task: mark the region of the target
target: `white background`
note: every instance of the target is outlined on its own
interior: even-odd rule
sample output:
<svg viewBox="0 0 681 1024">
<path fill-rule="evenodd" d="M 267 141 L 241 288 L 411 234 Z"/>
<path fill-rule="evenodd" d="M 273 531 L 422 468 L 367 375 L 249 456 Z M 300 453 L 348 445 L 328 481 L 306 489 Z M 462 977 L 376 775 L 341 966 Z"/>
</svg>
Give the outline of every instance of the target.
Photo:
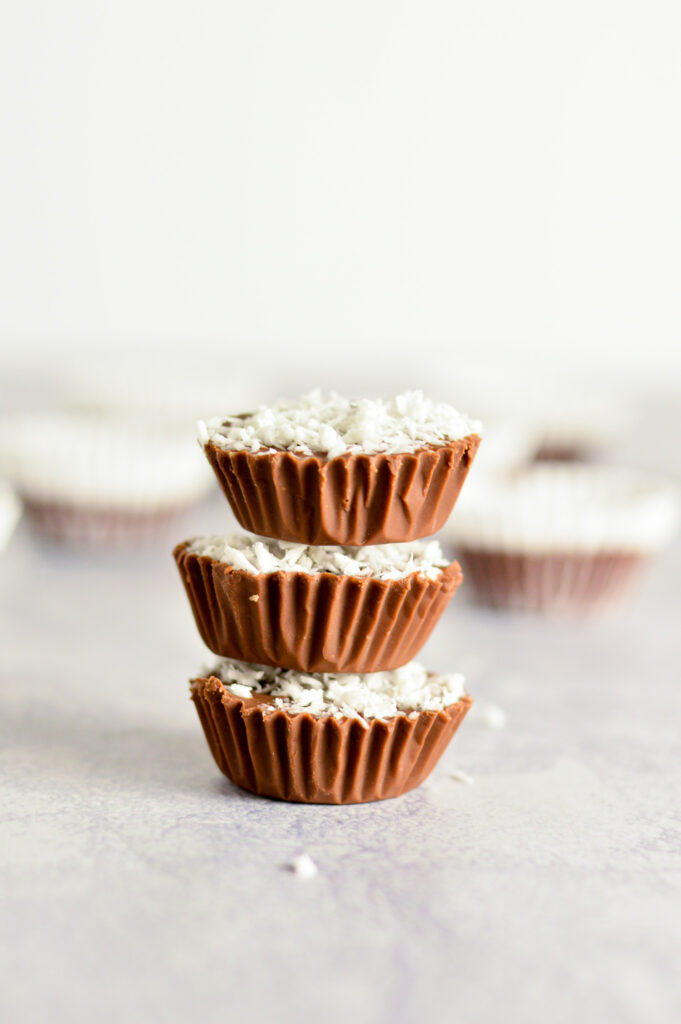
<svg viewBox="0 0 681 1024">
<path fill-rule="evenodd" d="M 5 363 L 59 357 L 75 349 L 192 354 L 213 348 L 245 369 L 279 374 L 285 366 L 327 385 L 340 365 L 355 372 L 429 366 L 450 374 L 473 360 L 516 368 L 554 367 L 655 390 L 677 388 L 681 377 L 681 259 L 680 6 L 676 1 L 413 0 L 209 2 L 4 0 L 0 50 L 0 337 Z"/>
</svg>

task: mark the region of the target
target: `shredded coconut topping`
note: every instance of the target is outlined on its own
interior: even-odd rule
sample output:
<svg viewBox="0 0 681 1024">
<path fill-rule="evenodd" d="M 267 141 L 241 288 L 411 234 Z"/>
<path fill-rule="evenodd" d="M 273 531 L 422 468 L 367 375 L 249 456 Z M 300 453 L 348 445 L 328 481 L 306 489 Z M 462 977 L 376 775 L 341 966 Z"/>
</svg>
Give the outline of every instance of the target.
<svg viewBox="0 0 681 1024">
<path fill-rule="evenodd" d="M 303 455 L 324 454 L 329 459 L 351 453 L 397 453 L 414 451 L 429 445 L 443 445 L 481 431 L 481 424 L 445 403 L 436 403 L 425 397 L 421 391 L 406 391 L 386 400 L 378 399 L 350 400 L 334 392 L 326 395 L 317 389 L 297 399 L 282 399 L 271 406 L 261 406 L 251 414 L 212 419 L 198 424 L 199 440 L 202 446 L 211 441 L 220 449 L 250 452 L 283 450 Z"/>
<path fill-rule="evenodd" d="M 221 658 L 203 671 L 221 680 L 229 692 L 242 699 L 267 695 L 274 698 L 271 709 L 280 709 L 292 714 L 305 712 L 318 717 L 369 719 L 388 719 L 400 714 L 416 715 L 422 711 L 439 711 L 458 701 L 465 694 L 464 677 L 460 674 L 433 674 L 414 661 L 396 670 L 361 674 L 305 673 L 273 667 L 266 667 Z"/>
<path fill-rule="evenodd" d="M 207 557 L 252 574 L 280 572 L 300 572 L 308 574 L 331 573 L 337 575 L 364 577 L 370 576 L 383 580 L 401 579 L 413 574 L 419 574 L 431 580 L 438 578 L 448 563 L 437 540 L 430 540 L 362 547 L 310 546 L 267 538 L 257 538 L 244 534 L 235 534 L 230 536 L 206 536 L 194 538 L 186 549 L 190 553 Z"/>
<path fill-rule="evenodd" d="M 603 466 L 552 464 L 547 462 L 507 478 L 479 480 L 462 497 L 447 528 L 448 534 L 458 545 L 492 550 L 537 552 L 618 550 L 653 551 L 671 541 L 678 527 L 680 501 L 678 488 L 666 481 L 653 478 L 642 472 Z"/>
</svg>

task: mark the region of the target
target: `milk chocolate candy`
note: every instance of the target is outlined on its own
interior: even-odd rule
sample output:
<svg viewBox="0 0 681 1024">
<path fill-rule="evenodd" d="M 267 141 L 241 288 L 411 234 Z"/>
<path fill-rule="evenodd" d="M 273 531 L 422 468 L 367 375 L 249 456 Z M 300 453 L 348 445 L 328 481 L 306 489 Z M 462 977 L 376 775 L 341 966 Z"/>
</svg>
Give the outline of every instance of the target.
<svg viewBox="0 0 681 1024">
<path fill-rule="evenodd" d="M 328 458 L 322 455 L 300 455 L 287 451 L 246 452 L 221 449 L 209 440 L 203 448 L 239 523 L 247 530 L 260 535 L 312 545 L 330 544 L 355 546 L 410 541 L 435 534 L 446 521 L 455 503 L 480 443 L 480 435 L 472 434 L 462 439 L 403 453 L 354 453 Z"/>
<path fill-rule="evenodd" d="M 395 669 L 410 661 L 423 646 L 463 578 L 458 563 L 449 564 L 434 580 L 416 572 L 399 579 L 339 575 L 329 572 L 315 573 L 279 571 L 254 574 L 207 556 L 190 552 L 186 541 L 175 548 L 174 554 L 202 640 L 215 654 L 239 660 L 309 672 L 361 673 Z"/>
<path fill-rule="evenodd" d="M 389 719 L 361 720 L 357 718 L 317 717 L 307 713 L 291 713 L 274 707 L 266 694 L 244 699 L 233 695 L 217 677 L 211 676 L 193 679 L 190 690 L 209 745 L 219 769 L 236 785 L 257 794 L 288 801 L 327 804 L 361 803 L 396 797 L 418 786 L 431 772 L 471 706 L 473 700 L 467 695 L 442 710 L 397 715 Z"/>
</svg>

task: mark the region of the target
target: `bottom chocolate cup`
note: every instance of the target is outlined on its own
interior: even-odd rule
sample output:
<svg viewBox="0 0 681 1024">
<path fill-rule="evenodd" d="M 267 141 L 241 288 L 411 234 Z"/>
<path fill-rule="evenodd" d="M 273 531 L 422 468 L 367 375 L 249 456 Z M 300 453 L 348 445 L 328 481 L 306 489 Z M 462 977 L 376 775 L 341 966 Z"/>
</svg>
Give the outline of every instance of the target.
<svg viewBox="0 0 681 1024">
<path fill-rule="evenodd" d="M 220 680 L 212 676 L 191 681 L 191 694 L 212 753 L 220 770 L 236 785 L 257 794 L 288 801 L 324 804 L 362 803 L 396 797 L 418 786 L 431 772 L 471 706 L 473 700 L 467 694 L 443 710 L 417 712 L 414 717 L 402 713 L 389 719 L 318 717 L 305 713 L 290 713 L 273 707 L 266 696 L 242 699 L 229 692 Z"/>
<path fill-rule="evenodd" d="M 472 589 L 480 603 L 500 609 L 557 613 L 582 613 L 603 608 L 615 603 L 629 590 L 645 560 L 645 555 L 633 552 L 553 553 L 514 553 L 459 547 L 458 551 Z"/>
</svg>

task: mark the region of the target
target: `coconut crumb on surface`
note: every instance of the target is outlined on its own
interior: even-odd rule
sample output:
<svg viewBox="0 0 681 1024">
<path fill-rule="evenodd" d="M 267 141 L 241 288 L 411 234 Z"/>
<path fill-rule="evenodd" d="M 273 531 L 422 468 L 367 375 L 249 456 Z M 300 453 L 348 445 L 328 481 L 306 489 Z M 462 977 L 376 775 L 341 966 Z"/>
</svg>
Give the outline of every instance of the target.
<svg viewBox="0 0 681 1024">
<path fill-rule="evenodd" d="M 304 853 L 295 857 L 286 865 L 287 869 L 303 880 L 311 879 L 317 876 L 318 872 L 318 868 L 316 864 L 309 854 Z"/>
<path fill-rule="evenodd" d="M 474 785 L 474 778 L 469 774 L 462 770 L 455 770 L 449 773 L 449 778 L 455 781 L 460 782 L 466 785 Z"/>
<path fill-rule="evenodd" d="M 263 707 L 265 713 L 280 709 L 292 714 L 305 712 L 318 717 L 355 718 L 361 722 L 367 719 L 388 719 L 400 714 L 416 715 L 422 711 L 439 711 L 455 703 L 465 694 L 464 677 L 459 673 L 443 674 L 429 673 L 423 666 L 413 661 L 396 670 L 361 674 L 353 673 L 306 673 L 274 667 L 261 666 L 221 658 L 203 671 L 206 676 L 212 675 L 221 680 L 228 692 L 243 699 L 267 696 L 274 699 Z"/>
<path fill-rule="evenodd" d="M 331 573 L 337 575 L 378 578 L 383 580 L 400 579 L 416 573 L 433 580 L 440 576 L 442 571 L 449 563 L 437 540 L 427 540 L 360 547 L 318 545 L 314 546 L 244 534 L 235 534 L 226 536 L 211 535 L 193 538 L 188 545 L 187 552 L 201 556 L 206 556 L 237 569 L 254 574 L 277 572 L 300 572 L 308 574 Z M 257 594 L 249 599 L 258 601 Z"/>
<path fill-rule="evenodd" d="M 418 390 L 406 391 L 387 399 L 349 399 L 334 392 L 326 394 L 318 388 L 296 399 L 282 399 L 270 406 L 262 406 L 250 414 L 200 421 L 198 425 L 199 443 L 205 446 L 209 441 L 224 450 L 255 452 L 260 451 L 288 451 L 303 455 L 325 455 L 328 459 L 356 452 L 395 454 L 414 451 L 429 445 L 443 445 L 481 431 L 481 424 L 447 404 L 434 402 Z"/>
</svg>

